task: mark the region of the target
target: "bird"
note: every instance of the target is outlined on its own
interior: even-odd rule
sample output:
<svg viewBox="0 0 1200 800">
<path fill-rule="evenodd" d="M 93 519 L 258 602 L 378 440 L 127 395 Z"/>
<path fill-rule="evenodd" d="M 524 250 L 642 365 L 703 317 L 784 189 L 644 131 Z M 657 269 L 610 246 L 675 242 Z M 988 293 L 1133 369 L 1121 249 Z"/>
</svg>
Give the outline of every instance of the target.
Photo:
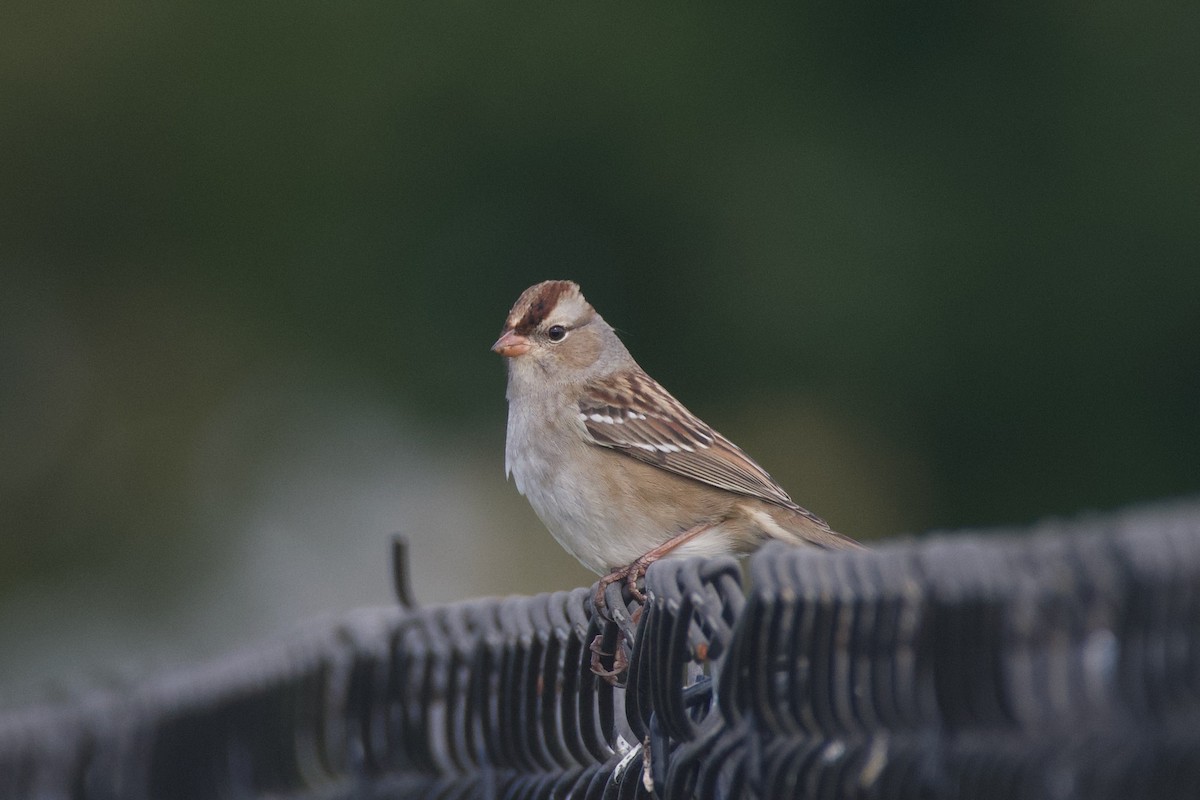
<svg viewBox="0 0 1200 800">
<path fill-rule="evenodd" d="M 492 349 L 507 362 L 505 471 L 557 542 L 588 569 L 599 575 L 594 602 L 600 608 L 608 585 L 623 580 L 635 598 L 645 601 L 638 583 L 651 563 L 667 556 L 747 554 L 770 540 L 827 549 L 854 549 L 862 546 L 792 500 L 786 491 L 743 450 L 697 417 L 638 365 L 613 328 L 590 306 L 575 281 L 548 280 L 529 287 L 517 298 Z"/>
</svg>

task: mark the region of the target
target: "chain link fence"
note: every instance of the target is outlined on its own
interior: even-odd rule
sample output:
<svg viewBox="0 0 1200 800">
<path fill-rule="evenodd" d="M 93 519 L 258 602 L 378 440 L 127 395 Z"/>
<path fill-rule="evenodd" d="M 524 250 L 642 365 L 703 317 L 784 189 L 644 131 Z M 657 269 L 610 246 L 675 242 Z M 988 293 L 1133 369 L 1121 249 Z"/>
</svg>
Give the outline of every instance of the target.
<svg viewBox="0 0 1200 800">
<path fill-rule="evenodd" d="M 611 621 L 592 614 L 590 589 L 419 609 L 409 606 L 362 610 L 288 644 L 241 655 L 120 694 L 100 694 L 73 707 L 29 710 L 0 720 L 0 798 L 725 798 L 1044 798 L 1050 800 L 1196 797 L 1200 792 L 1200 503 L 1037 525 L 1033 531 L 958 535 L 889 543 L 867 552 L 818 552 L 771 545 L 752 557 L 745 572 L 733 560 L 669 559 L 650 568 L 644 607 L 610 586 Z M 615 686 L 592 672 L 593 646 L 611 668 L 621 647 L 629 667 Z"/>
</svg>

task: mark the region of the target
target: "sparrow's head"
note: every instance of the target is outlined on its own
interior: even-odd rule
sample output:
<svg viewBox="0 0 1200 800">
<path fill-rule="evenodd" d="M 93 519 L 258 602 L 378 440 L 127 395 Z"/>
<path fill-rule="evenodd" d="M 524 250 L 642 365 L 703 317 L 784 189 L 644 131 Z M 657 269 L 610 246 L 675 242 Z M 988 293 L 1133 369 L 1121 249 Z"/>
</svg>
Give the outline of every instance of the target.
<svg viewBox="0 0 1200 800">
<path fill-rule="evenodd" d="M 584 298 L 577 284 L 571 281 L 551 280 L 534 285 L 523 292 L 510 311 L 500 337 L 492 347 L 493 351 L 509 359 L 514 369 L 526 364 L 555 373 L 586 371 L 609 360 L 628 356 L 612 330 Z"/>
</svg>

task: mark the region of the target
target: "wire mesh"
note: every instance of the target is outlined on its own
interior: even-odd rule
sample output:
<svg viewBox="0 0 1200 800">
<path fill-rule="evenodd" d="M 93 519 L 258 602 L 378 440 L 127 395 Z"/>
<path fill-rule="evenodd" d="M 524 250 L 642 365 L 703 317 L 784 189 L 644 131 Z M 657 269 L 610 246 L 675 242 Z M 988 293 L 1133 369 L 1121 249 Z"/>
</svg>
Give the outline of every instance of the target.
<svg viewBox="0 0 1200 800">
<path fill-rule="evenodd" d="M 670 559 L 649 569 L 644 606 L 609 587 L 610 620 L 593 612 L 590 589 L 428 608 L 367 609 L 313 631 L 302 639 L 155 681 L 130 694 L 97 695 L 73 707 L 29 710 L 0 720 L 0 797 L 93 798 L 293 797 L 298 798 L 789 798 L 1165 798 L 1194 796 L 1200 781 L 1200 504 L 1040 526 L 1031 536 L 960 535 L 886 544 L 869 552 L 823 553 L 771 545 L 750 559 L 746 575 L 732 559 Z M 605 668 L 629 664 L 616 686 L 593 673 L 594 648 Z"/>
</svg>

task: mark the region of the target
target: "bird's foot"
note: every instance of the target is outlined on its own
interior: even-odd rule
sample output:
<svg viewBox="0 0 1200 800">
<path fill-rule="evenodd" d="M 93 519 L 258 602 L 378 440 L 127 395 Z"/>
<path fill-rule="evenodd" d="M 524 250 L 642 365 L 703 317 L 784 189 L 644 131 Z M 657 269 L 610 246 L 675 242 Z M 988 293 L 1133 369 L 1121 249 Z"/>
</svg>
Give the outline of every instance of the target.
<svg viewBox="0 0 1200 800">
<path fill-rule="evenodd" d="M 638 585 L 650 563 L 639 559 L 629 565 L 615 570 L 600 578 L 597 582 L 593 598 L 593 608 L 605 618 L 612 619 L 608 606 L 606 595 L 607 590 L 612 584 L 623 581 L 634 599 L 638 602 L 644 604 L 646 597 Z"/>
<path fill-rule="evenodd" d="M 646 597 L 638 585 L 651 564 L 714 527 L 714 523 L 706 522 L 696 525 L 671 537 L 666 541 L 645 553 L 628 565 L 615 570 L 604 576 L 597 583 L 593 606 L 599 612 L 608 616 L 605 595 L 608 586 L 618 581 L 624 581 L 632 597 L 641 604 L 646 603 Z"/>
<path fill-rule="evenodd" d="M 590 666 L 592 673 L 602 678 L 611 685 L 618 686 L 618 677 L 628 669 L 629 663 L 624 648 L 625 635 L 623 631 L 618 631 L 613 655 L 603 650 L 603 633 L 595 636 L 589 647 L 592 653 Z M 607 670 L 602 663 L 602 657 L 613 656 L 612 668 Z"/>
</svg>

